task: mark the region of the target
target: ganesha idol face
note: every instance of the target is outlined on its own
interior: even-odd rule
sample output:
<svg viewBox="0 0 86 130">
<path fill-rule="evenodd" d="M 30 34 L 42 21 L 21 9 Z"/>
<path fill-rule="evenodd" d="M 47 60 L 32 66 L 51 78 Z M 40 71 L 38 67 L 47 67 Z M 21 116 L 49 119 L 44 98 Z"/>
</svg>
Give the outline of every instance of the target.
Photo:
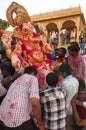
<svg viewBox="0 0 86 130">
<path fill-rule="evenodd" d="M 25 23 L 23 23 L 21 27 L 17 26 L 15 26 L 13 33 L 15 37 L 20 38 L 24 36 L 27 36 L 28 38 L 28 35 L 32 35 L 34 29 L 33 25 L 29 22 Z"/>
<path fill-rule="evenodd" d="M 32 24 L 30 23 L 32 22 L 26 22 L 28 23 L 23 23 L 22 28 L 22 32 L 23 36 L 30 35 L 33 33 L 34 28 Z"/>
</svg>

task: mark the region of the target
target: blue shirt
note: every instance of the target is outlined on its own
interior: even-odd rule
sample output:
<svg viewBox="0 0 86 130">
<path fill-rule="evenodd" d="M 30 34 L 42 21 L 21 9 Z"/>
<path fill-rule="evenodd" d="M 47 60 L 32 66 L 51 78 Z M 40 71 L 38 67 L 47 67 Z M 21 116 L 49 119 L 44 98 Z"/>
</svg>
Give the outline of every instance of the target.
<svg viewBox="0 0 86 130">
<path fill-rule="evenodd" d="M 72 98 L 75 94 L 76 93 L 78 92 L 79 83 L 77 79 L 71 75 L 67 76 L 62 82 L 62 85 L 61 86 L 65 93 L 66 99 L 66 106 L 67 114 L 72 114 L 72 110 L 71 101 Z"/>
</svg>

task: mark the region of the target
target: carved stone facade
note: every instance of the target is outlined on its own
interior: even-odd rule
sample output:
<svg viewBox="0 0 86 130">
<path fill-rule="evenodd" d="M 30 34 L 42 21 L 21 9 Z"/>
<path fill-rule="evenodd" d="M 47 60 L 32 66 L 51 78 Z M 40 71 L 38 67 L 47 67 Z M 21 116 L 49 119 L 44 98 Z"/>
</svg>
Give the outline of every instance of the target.
<svg viewBox="0 0 86 130">
<path fill-rule="evenodd" d="M 79 32 L 80 30 L 84 31 L 85 21 L 85 19 L 80 6 L 76 7 L 71 8 L 71 7 L 67 9 L 57 10 L 58 11 L 48 12 L 44 13 L 31 16 L 30 16 L 35 26 L 35 28 L 38 24 L 39 23 L 43 25 L 43 26 L 47 28 L 48 34 L 52 31 L 54 30 L 58 32 L 59 36 L 60 37 L 60 31 L 63 29 L 65 29 L 69 31 L 70 33 L 73 29 L 76 33 L 76 41 L 79 42 Z M 61 39 L 59 38 L 59 44 L 61 43 Z"/>
</svg>

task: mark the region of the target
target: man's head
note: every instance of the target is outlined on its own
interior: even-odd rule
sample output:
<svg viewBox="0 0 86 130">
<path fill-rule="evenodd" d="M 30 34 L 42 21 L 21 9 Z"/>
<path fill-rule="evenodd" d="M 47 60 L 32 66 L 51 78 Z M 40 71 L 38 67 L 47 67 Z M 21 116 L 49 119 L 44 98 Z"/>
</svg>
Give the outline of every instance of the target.
<svg viewBox="0 0 86 130">
<path fill-rule="evenodd" d="M 1 65 L 1 72 L 4 78 L 9 76 L 10 75 L 11 75 L 12 70 L 12 66 L 10 62 L 3 62 Z"/>
<path fill-rule="evenodd" d="M 72 43 L 68 48 L 68 51 L 70 55 L 74 57 L 75 56 L 77 56 L 80 50 L 80 49 L 77 42 Z"/>
<path fill-rule="evenodd" d="M 37 69 L 36 71 L 35 67 L 31 66 L 29 66 L 25 68 L 24 73 L 31 74 L 31 75 L 36 76 L 37 74 Z"/>
<path fill-rule="evenodd" d="M 56 86 L 56 85 L 58 81 L 58 77 L 56 73 L 48 73 L 46 77 L 46 81 L 49 86 Z"/>
<path fill-rule="evenodd" d="M 65 77 L 71 74 L 71 68 L 69 64 L 67 63 L 65 63 L 59 66 L 59 71 L 61 74 L 62 72 L 64 77 Z"/>
</svg>

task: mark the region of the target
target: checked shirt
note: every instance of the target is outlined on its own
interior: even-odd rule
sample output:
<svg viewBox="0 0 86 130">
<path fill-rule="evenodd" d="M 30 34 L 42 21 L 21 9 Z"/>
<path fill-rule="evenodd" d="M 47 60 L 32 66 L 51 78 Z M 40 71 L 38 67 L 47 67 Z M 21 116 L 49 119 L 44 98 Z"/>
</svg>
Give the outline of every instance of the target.
<svg viewBox="0 0 86 130">
<path fill-rule="evenodd" d="M 64 94 L 62 90 L 57 88 L 58 87 L 48 87 L 47 89 L 42 91 L 40 94 L 40 98 L 42 106 L 42 110 L 43 118 L 45 124 L 46 130 L 65 130 L 65 124 L 66 126 L 65 121 L 66 114 L 65 109 L 65 99 Z"/>
</svg>

